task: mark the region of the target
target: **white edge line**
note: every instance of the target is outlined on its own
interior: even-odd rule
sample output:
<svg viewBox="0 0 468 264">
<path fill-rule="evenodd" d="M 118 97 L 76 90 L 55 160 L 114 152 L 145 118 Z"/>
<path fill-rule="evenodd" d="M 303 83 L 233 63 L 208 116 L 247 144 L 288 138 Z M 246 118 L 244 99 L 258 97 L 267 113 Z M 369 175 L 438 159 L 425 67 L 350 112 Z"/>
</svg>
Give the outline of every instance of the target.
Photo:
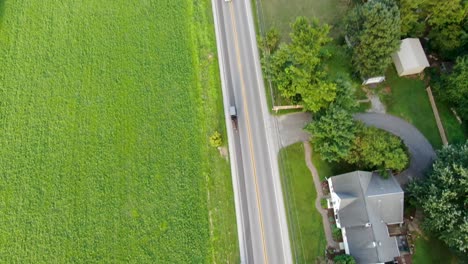
<svg viewBox="0 0 468 264">
<path fill-rule="evenodd" d="M 272 160 L 273 156 L 277 158 L 276 148 L 272 149 L 272 142 L 271 133 L 267 132 L 272 130 L 267 125 L 266 121 L 272 118 L 268 111 L 266 114 L 264 110 L 268 110 L 267 107 L 265 96 L 260 96 L 260 100 L 264 123 L 264 126 L 267 131 L 266 139 L 269 151 L 269 152 L 274 151 L 274 155 L 270 155 L 270 163 L 277 168 L 272 171 L 273 182 L 279 220 L 281 226 L 280 230 L 282 238 L 283 251 L 285 263 L 292 263 L 292 259 L 288 227 L 286 219 L 283 195 L 281 187 L 276 184 L 280 181 L 278 163 L 278 159 Z M 249 30 L 249 35 L 253 50 L 253 55 L 255 63 L 255 69 L 257 76 L 262 78 L 257 78 L 258 82 L 258 88 L 260 92 L 260 95 L 265 95 L 265 90 L 263 77 L 262 73 L 258 71 L 261 67 L 260 65 L 258 51 L 255 34 L 255 29 L 251 30 L 254 24 L 252 17 L 252 8 L 249 0 L 245 0 L 247 8 L 247 12 L 246 16 L 248 20 Z"/>
<path fill-rule="evenodd" d="M 219 18 L 216 12 L 216 4 L 217 0 L 212 0 L 212 8 L 215 27 L 215 34 L 217 46 L 217 50 L 222 90 L 225 119 L 228 141 L 228 147 L 230 160 L 231 174 L 233 187 L 236 216 L 240 258 L 241 263 L 246 263 L 245 256 L 244 232 L 243 234 L 244 226 L 244 221 L 241 209 L 242 205 L 240 199 L 240 195 L 239 186 L 240 186 L 236 164 L 237 164 L 235 145 L 233 141 L 232 125 L 229 115 L 228 117 L 229 109 L 229 100 L 227 90 L 227 84 L 226 80 L 223 56 L 222 57 L 223 51 L 221 45 L 221 39 L 220 35 L 221 33 L 219 25 Z"/>
</svg>

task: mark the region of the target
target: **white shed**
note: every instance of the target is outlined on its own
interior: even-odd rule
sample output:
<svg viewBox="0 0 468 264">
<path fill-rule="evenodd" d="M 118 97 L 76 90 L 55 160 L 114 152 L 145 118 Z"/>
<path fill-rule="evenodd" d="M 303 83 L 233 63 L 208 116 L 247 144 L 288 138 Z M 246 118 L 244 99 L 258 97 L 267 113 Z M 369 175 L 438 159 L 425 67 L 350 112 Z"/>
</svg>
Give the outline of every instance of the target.
<svg viewBox="0 0 468 264">
<path fill-rule="evenodd" d="M 402 40 L 400 46 L 400 50 L 392 55 L 392 58 L 399 76 L 411 75 L 420 73 L 427 67 L 429 67 L 429 63 L 426 56 L 424 51 L 418 38 L 407 38 Z"/>
</svg>

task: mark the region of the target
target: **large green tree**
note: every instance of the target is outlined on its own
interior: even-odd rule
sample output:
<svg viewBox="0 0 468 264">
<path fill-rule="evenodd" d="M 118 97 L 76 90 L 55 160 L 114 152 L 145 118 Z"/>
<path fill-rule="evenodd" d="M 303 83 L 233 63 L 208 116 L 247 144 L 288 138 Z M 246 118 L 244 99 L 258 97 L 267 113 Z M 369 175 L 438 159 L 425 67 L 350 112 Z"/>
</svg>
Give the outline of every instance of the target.
<svg viewBox="0 0 468 264">
<path fill-rule="evenodd" d="M 267 70 L 269 75 L 283 97 L 292 99 L 303 105 L 305 110 L 316 112 L 323 108 L 327 107 L 335 98 L 336 94 L 336 85 L 328 79 L 327 75 L 323 67 L 322 61 L 327 55 L 322 47 L 331 40 L 328 36 L 329 30 L 329 26 L 325 25 L 320 25 L 317 20 L 310 21 L 304 17 L 298 17 L 295 22 L 291 24 L 292 32 L 290 35 L 291 39 L 291 43 L 285 44 L 281 44 L 278 50 L 269 57 Z"/>
<path fill-rule="evenodd" d="M 311 142 L 315 150 L 319 152 L 324 160 L 331 162 L 338 162 L 344 160 L 348 155 L 354 139 L 355 138 L 356 126 L 351 114 L 347 111 L 337 106 L 332 106 L 317 120 L 312 122 L 306 126 L 306 130 L 311 133 L 312 137 Z"/>
<path fill-rule="evenodd" d="M 351 114 L 358 107 L 354 93 L 354 88 L 351 83 L 347 78 L 341 77 L 336 80 L 336 98 L 326 110 L 320 112 L 315 115 L 316 119 L 307 125 L 305 129 L 312 134 L 312 144 L 315 150 L 319 151 L 325 161 L 338 162 L 344 160 L 348 153 L 355 136 L 356 129 L 356 125 Z"/>
<path fill-rule="evenodd" d="M 462 46 L 466 41 L 466 35 L 467 33 L 463 27 L 463 25 L 466 21 L 468 10 L 468 5 L 466 1 L 456 0 L 446 0 L 442 1 L 434 0 L 429 0 L 427 10 L 428 8 L 429 13 L 427 17 L 427 21 L 431 29 L 429 36 L 430 38 L 430 43 L 432 47 L 438 50 L 444 55 L 448 54 L 452 51 Z"/>
<path fill-rule="evenodd" d="M 468 121 L 468 56 L 466 56 L 457 58 L 456 64 L 452 73 L 448 77 L 444 83 L 442 88 L 439 92 L 442 98 L 446 100 L 449 104 L 455 106 L 456 110 L 459 115 L 464 121 Z"/>
<path fill-rule="evenodd" d="M 391 54 L 399 49 L 401 31 L 400 14 L 398 7 L 393 0 L 374 0 L 361 5 L 359 5 L 352 10 L 345 20 L 345 30 L 347 35 L 353 46 L 353 51 L 352 62 L 356 69 L 363 78 L 367 78 L 385 74 L 386 69 L 391 63 Z"/>
<path fill-rule="evenodd" d="M 408 189 L 411 199 L 421 206 L 425 216 L 423 223 L 424 227 L 443 241 L 452 248 L 466 255 L 468 248 L 468 146 L 468 141 L 463 145 L 448 145 L 438 152 L 438 157 L 433 166 L 432 172 L 424 179 L 410 183 Z"/>
<path fill-rule="evenodd" d="M 397 0 L 400 12 L 401 24 L 401 35 L 404 37 L 422 37 L 424 33 L 426 26 L 424 22 L 426 14 L 422 12 L 424 6 L 429 0 Z"/>
<path fill-rule="evenodd" d="M 348 154 L 345 159 L 348 163 L 357 165 L 358 167 L 368 169 L 390 170 L 401 171 L 408 165 L 409 159 L 401 140 L 397 137 L 388 133 L 388 132 L 372 127 L 366 127 L 360 124 L 359 129 Z"/>
<path fill-rule="evenodd" d="M 355 88 L 350 80 L 348 76 L 340 76 L 335 80 L 336 86 L 336 97 L 332 105 L 338 106 L 343 109 L 349 112 L 355 112 L 359 104 L 358 103 L 355 94 Z"/>
<path fill-rule="evenodd" d="M 431 47 L 444 57 L 450 57 L 454 54 L 458 53 L 468 42 L 468 21 L 467 17 L 468 11 L 468 1 L 458 0 L 397 0 L 401 16 L 401 33 L 403 37 L 420 37 L 429 36 L 429 43 Z"/>
</svg>

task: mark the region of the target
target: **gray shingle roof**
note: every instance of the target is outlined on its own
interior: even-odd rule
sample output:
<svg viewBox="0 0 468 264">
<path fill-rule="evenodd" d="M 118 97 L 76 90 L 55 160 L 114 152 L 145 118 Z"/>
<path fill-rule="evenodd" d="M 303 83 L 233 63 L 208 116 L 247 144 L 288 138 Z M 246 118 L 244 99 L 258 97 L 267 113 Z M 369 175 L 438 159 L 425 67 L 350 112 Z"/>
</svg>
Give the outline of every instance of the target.
<svg viewBox="0 0 468 264">
<path fill-rule="evenodd" d="M 398 223 L 403 222 L 403 202 L 404 194 L 402 189 L 393 176 L 385 180 L 377 174 L 372 172 L 358 171 L 331 177 L 330 179 L 332 183 L 333 191 L 341 199 L 338 212 L 338 217 L 342 228 L 345 228 L 346 237 L 348 242 L 350 254 L 354 256 L 359 263 L 376 263 L 390 261 L 399 254 L 397 243 L 395 237 L 389 237 L 387 224 Z"/>
</svg>

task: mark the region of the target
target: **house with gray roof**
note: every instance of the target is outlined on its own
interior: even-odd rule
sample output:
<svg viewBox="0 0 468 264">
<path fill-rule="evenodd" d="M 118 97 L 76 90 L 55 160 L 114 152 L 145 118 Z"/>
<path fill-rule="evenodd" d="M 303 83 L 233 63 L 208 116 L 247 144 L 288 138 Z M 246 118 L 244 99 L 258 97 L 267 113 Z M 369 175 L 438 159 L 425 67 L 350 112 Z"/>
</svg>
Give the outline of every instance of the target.
<svg viewBox="0 0 468 264">
<path fill-rule="evenodd" d="M 337 227 L 342 230 L 344 248 L 346 253 L 352 255 L 358 263 L 380 263 L 391 262 L 400 255 L 396 238 L 389 236 L 388 225 L 403 224 L 404 193 L 395 178 L 391 176 L 385 179 L 375 172 L 359 171 L 334 176 L 328 179 L 331 197 L 331 203 L 333 208 Z"/>
</svg>

